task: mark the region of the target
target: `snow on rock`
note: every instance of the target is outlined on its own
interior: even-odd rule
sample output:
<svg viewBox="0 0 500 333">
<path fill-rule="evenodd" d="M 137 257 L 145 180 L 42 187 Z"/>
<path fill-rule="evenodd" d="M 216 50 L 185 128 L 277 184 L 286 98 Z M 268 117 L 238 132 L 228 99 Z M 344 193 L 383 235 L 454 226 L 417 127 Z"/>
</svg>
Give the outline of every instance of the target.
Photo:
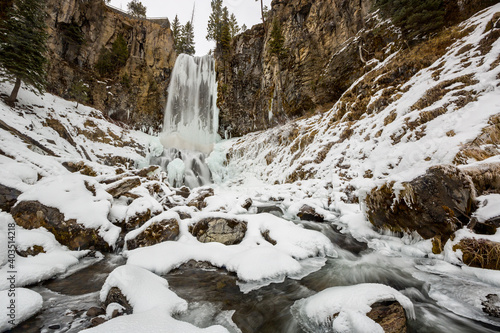
<svg viewBox="0 0 500 333">
<path fill-rule="evenodd" d="M 491 195 L 486 195 L 476 198 L 480 203 L 480 207 L 474 212 L 473 216 L 477 218 L 478 222 L 484 222 L 494 218 L 500 218 L 500 194 L 489 194 Z"/>
<path fill-rule="evenodd" d="M 124 240 L 126 248 L 124 249 L 131 249 L 130 245 L 134 245 L 133 249 L 142 246 L 148 246 L 157 243 L 169 240 L 173 240 L 177 238 L 179 231 L 178 222 L 180 218 L 178 213 L 171 211 L 166 211 L 152 218 L 140 227 L 126 234 Z"/>
<path fill-rule="evenodd" d="M 171 314 L 183 311 L 187 309 L 187 302 L 180 298 L 168 288 L 168 281 L 140 267 L 132 265 L 125 265 L 117 268 L 108 276 L 100 292 L 100 301 L 104 302 L 111 288 L 116 287 L 119 289 L 133 308 L 134 313 L 144 312 L 156 307 L 162 306 Z"/>
<path fill-rule="evenodd" d="M 369 283 L 350 286 L 335 287 L 326 289 L 313 296 L 295 302 L 291 311 L 305 330 L 309 332 L 330 332 L 345 333 L 384 332 L 383 328 L 365 315 L 371 310 L 371 305 L 377 302 L 388 301 L 396 301 L 400 303 L 405 310 L 407 317 L 414 320 L 415 316 L 413 304 L 408 298 L 396 290 L 386 285 Z"/>
<path fill-rule="evenodd" d="M 112 198 L 94 178 L 77 174 L 71 174 L 44 178 L 34 185 L 27 191 L 18 197 L 18 201 L 36 201 L 48 207 L 52 207 L 58 209 L 64 216 L 66 220 L 74 219 L 85 228 L 90 229 L 96 229 L 104 241 L 111 246 L 114 246 L 119 236 L 120 228 L 112 224 L 108 219 Z"/>
<path fill-rule="evenodd" d="M 201 332 L 227 332 L 226 329 L 220 326 L 214 326 L 204 329 L 198 328 L 190 324 L 173 319 L 171 315 L 187 310 L 187 302 L 179 297 L 168 288 L 168 281 L 142 268 L 132 265 L 126 265 L 117 268 L 108 276 L 100 292 L 100 298 L 103 303 L 106 299 L 107 295 L 111 288 L 115 287 L 119 289 L 133 308 L 133 314 L 119 317 L 106 322 L 94 328 L 82 331 L 88 333 L 104 332 L 109 333 L 117 332 L 124 333 L 128 332 L 132 333 L 139 332 Z"/>
<path fill-rule="evenodd" d="M 15 259 L 16 273 L 16 286 L 19 287 L 34 284 L 51 278 L 62 273 L 66 272 L 69 267 L 77 264 L 80 258 L 89 252 L 87 251 L 70 251 L 65 247 L 61 246 L 56 240 L 54 235 L 42 228 L 30 230 L 26 230 L 20 227 L 16 227 L 16 237 L 15 242 L 17 251 L 24 251 L 36 245 L 42 247 L 45 252 L 32 256 L 23 257 L 16 254 Z M 2 212 L 0 215 L 0 225 L 5 225 L 14 222 L 11 216 Z M 4 290 L 9 288 L 9 283 L 5 278 L 0 281 L 0 290 Z M 0 276 L 6 276 L 9 269 L 6 264 L 0 268 Z"/>
<path fill-rule="evenodd" d="M 43 302 L 42 296 L 36 292 L 25 288 L 14 288 L 16 289 L 0 291 L 0 332 L 3 332 L 13 328 L 42 310 Z M 10 317 L 11 312 L 9 307 L 11 307 L 11 300 L 14 300 L 15 310 L 14 318 Z M 10 321 L 15 318 L 13 326 Z"/>
<path fill-rule="evenodd" d="M 217 267 L 224 267 L 230 271 L 235 271 L 241 281 L 254 281 L 270 279 L 281 279 L 287 276 L 296 276 L 304 267 L 300 261 L 314 257 L 337 256 L 334 248 L 329 239 L 320 232 L 308 230 L 270 214 L 246 215 L 233 216 L 229 214 L 199 213 L 192 219 L 181 220 L 180 228 L 181 232 L 179 240 L 175 242 L 168 241 L 149 247 L 136 249 L 125 253 L 128 258 L 128 264 L 137 265 L 159 274 L 164 274 L 190 260 L 206 261 Z M 247 229 L 244 240 L 236 245 L 226 246 L 217 242 L 201 243 L 187 230 L 189 225 L 208 217 L 222 217 L 228 219 L 236 219 L 247 222 Z M 275 246 L 266 239 L 266 234 L 277 242 Z M 320 268 L 324 263 L 315 269 Z"/>
</svg>

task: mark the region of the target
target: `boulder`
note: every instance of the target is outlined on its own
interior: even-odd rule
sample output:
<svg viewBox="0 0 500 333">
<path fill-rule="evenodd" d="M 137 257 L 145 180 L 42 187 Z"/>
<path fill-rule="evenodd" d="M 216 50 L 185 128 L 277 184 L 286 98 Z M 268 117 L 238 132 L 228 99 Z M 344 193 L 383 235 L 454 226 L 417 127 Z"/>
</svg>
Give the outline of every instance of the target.
<svg viewBox="0 0 500 333">
<path fill-rule="evenodd" d="M 247 210 L 252 206 L 253 202 L 254 201 L 250 198 L 247 198 L 242 205 L 242 209 L 243 208 Z"/>
<path fill-rule="evenodd" d="M 87 316 L 90 317 L 96 317 L 101 315 L 105 315 L 105 313 L 106 313 L 104 309 L 100 307 L 91 307 L 86 313 Z"/>
<path fill-rule="evenodd" d="M 117 198 L 127 193 L 131 190 L 141 185 L 141 181 L 139 177 L 128 177 L 111 184 L 106 188 L 106 191 L 114 197 L 112 198 Z"/>
<path fill-rule="evenodd" d="M 127 314 L 132 314 L 133 310 L 133 308 L 130 304 L 125 296 L 120 289 L 116 287 L 112 287 L 109 291 L 104 302 L 104 307 L 108 308 L 108 305 L 112 303 L 116 303 L 120 304 L 124 308 L 123 312 Z"/>
<path fill-rule="evenodd" d="M 187 198 L 189 197 L 191 193 L 189 188 L 185 186 L 182 186 L 182 187 L 175 190 L 176 195 L 179 195 L 183 197 L 183 198 Z"/>
<path fill-rule="evenodd" d="M 383 328 L 385 333 L 407 333 L 407 321 L 405 311 L 401 304 L 396 301 L 388 301 L 384 302 L 378 302 L 371 305 L 372 310 L 366 315 L 377 323 Z"/>
<path fill-rule="evenodd" d="M 247 222 L 221 217 L 208 217 L 210 218 L 205 218 L 190 226 L 189 230 L 193 236 L 195 236 L 201 243 L 218 242 L 227 245 L 239 244 L 245 236 L 247 228 Z"/>
<path fill-rule="evenodd" d="M 500 163 L 486 163 L 475 166 L 471 166 L 460 169 L 469 176 L 470 176 L 475 186 L 476 191 L 478 196 L 483 195 L 495 193 L 500 193 Z"/>
<path fill-rule="evenodd" d="M 381 187 L 373 189 L 367 196 L 365 200 L 366 206 L 366 213 L 371 223 L 377 228 L 386 229 L 397 232 L 410 232 L 415 231 L 425 239 L 429 239 L 438 236 L 444 244 L 453 232 L 469 222 L 474 204 L 474 186 L 470 178 L 454 166 L 445 165 L 432 167 L 423 175 L 409 182 L 404 182 L 398 192 L 393 188 L 394 183 L 385 184 Z"/>
<path fill-rule="evenodd" d="M 132 239 L 128 239 L 126 242 L 127 244 L 127 249 L 130 250 L 140 247 L 144 247 L 154 245 L 166 241 L 172 241 L 177 239 L 179 235 L 179 222 L 175 219 L 166 219 L 152 223 Z"/>
<path fill-rule="evenodd" d="M 18 196 L 22 193 L 19 190 L 0 184 L 0 209 L 7 212 L 10 212 L 11 208 L 14 206 L 17 201 Z"/>
<path fill-rule="evenodd" d="M 298 217 L 302 220 L 320 222 L 324 222 L 324 215 L 323 215 L 319 213 L 312 207 L 308 205 L 303 205 L 299 210 L 297 214 Z"/>
<path fill-rule="evenodd" d="M 11 209 L 11 214 L 18 225 L 26 229 L 34 229 L 42 227 L 53 233 L 58 242 L 66 246 L 71 250 L 81 250 L 88 249 L 92 247 L 100 251 L 109 252 L 111 249 L 109 245 L 100 235 L 98 229 L 85 228 L 82 224 L 80 224 L 74 219 L 66 220 L 64 215 L 56 208 L 46 206 L 37 201 L 21 201 Z"/>
<path fill-rule="evenodd" d="M 95 170 L 91 167 L 87 165 L 83 161 L 77 162 L 73 162 L 69 161 L 67 162 L 63 162 L 62 164 L 68 171 L 73 172 L 79 172 L 84 175 L 95 177 L 97 174 Z"/>
<path fill-rule="evenodd" d="M 500 243 L 484 239 L 465 238 L 453 246 L 454 251 L 460 250 L 462 253 L 462 260 L 467 266 L 496 270 L 500 270 Z"/>
<path fill-rule="evenodd" d="M 500 298 L 498 294 L 489 294 L 486 296 L 486 300 L 482 301 L 483 311 L 484 312 L 491 316 L 495 317 L 500 318 Z"/>
<path fill-rule="evenodd" d="M 16 248 L 16 252 L 19 256 L 26 257 L 31 256 L 35 256 L 41 253 L 46 253 L 45 248 L 44 250 L 43 246 L 37 245 L 32 245 L 34 246 L 30 247 L 25 250 L 21 250 Z"/>
<path fill-rule="evenodd" d="M 214 195 L 214 190 L 211 188 L 198 188 L 196 192 L 192 192 L 188 199 L 189 200 L 187 205 L 190 206 L 196 207 L 197 209 L 201 210 L 206 207 L 205 198 L 209 197 Z"/>
</svg>

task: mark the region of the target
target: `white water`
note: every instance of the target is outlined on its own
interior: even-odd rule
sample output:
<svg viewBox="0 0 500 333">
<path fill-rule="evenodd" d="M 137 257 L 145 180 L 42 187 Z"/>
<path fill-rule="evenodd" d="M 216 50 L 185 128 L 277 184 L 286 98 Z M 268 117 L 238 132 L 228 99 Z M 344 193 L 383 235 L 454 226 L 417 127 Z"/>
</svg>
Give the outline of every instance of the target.
<svg viewBox="0 0 500 333">
<path fill-rule="evenodd" d="M 165 149 L 162 156 L 152 159 L 150 163 L 159 165 L 167 172 L 169 181 L 175 187 L 186 185 L 192 188 L 210 183 L 212 180 L 210 171 L 205 162 L 205 156 L 209 154 L 218 138 L 218 109 L 216 105 L 217 93 L 217 88 L 214 57 L 208 55 L 199 58 L 181 54 L 177 59 L 173 70 L 168 91 L 168 98 L 165 111 L 163 131 L 160 135 L 160 140 Z"/>
<path fill-rule="evenodd" d="M 165 148 L 185 149 L 202 152 L 206 154 L 210 153 L 217 138 L 218 122 L 218 110 L 216 105 L 217 93 L 217 88 L 214 58 L 209 55 L 198 57 L 181 54 L 176 61 L 168 91 L 168 99 L 165 112 L 163 131 L 159 137 Z"/>
</svg>

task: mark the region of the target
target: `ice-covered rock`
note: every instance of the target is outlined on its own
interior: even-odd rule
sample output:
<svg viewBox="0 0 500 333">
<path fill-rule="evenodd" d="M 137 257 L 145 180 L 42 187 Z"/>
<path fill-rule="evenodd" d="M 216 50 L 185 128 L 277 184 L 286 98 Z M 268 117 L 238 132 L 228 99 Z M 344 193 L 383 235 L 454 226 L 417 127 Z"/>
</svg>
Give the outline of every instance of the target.
<svg viewBox="0 0 500 333">
<path fill-rule="evenodd" d="M 326 289 L 313 296 L 297 301 L 292 307 L 292 312 L 299 322 L 302 327 L 308 332 L 321 332 L 354 333 L 376 332 L 383 333 L 384 329 L 372 319 L 366 315 L 372 310 L 372 305 L 378 303 L 388 301 L 397 301 L 404 309 L 403 313 L 410 319 L 415 319 L 415 314 L 413 304 L 408 298 L 396 290 L 388 286 L 380 284 L 359 284 L 359 285 L 336 287 Z"/>
</svg>

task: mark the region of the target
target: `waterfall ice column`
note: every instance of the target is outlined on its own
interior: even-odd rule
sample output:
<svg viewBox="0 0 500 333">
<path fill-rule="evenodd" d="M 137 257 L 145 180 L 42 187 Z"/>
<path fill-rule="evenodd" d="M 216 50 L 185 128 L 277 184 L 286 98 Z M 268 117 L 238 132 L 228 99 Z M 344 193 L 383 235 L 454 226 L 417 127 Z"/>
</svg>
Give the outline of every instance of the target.
<svg viewBox="0 0 500 333">
<path fill-rule="evenodd" d="M 160 139 L 165 148 L 187 149 L 202 152 L 207 154 L 211 152 L 217 137 L 218 123 L 218 110 L 216 105 L 217 89 L 214 58 L 209 55 L 198 57 L 181 54 L 177 59 L 172 74 L 168 92 L 168 99 L 165 112 L 163 132 Z"/>
</svg>

